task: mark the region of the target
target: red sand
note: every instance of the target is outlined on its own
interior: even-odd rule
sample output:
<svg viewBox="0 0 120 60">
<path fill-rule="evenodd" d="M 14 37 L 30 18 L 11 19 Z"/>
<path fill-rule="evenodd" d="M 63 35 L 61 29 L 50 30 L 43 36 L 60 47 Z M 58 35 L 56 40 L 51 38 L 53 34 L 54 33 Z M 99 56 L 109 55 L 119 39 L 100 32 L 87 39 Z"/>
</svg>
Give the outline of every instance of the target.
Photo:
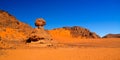
<svg viewBox="0 0 120 60">
<path fill-rule="evenodd" d="M 7 55 L 3 56 L 0 56 L 0 60 L 120 60 L 120 54 L 119 56 L 120 52 L 120 48 L 61 48 L 55 49 L 47 48 L 39 49 L 41 48 L 37 48 L 35 49 L 23 49 L 7 50 L 7 53 L 8 51 Z"/>
<path fill-rule="evenodd" d="M 80 41 L 77 40 L 76 42 L 74 41 L 75 42 L 71 41 L 72 42 L 64 41 L 60 41 L 58 42 L 70 43 L 70 44 L 72 43 L 73 44 L 77 42 L 80 43 L 88 44 L 92 44 L 94 46 L 88 47 L 86 47 L 86 46 L 78 48 L 79 47 L 62 47 L 56 48 L 58 47 L 54 48 L 31 48 L 25 49 L 27 48 L 15 49 L 2 50 L 6 52 L 5 55 L 0 56 L 0 60 L 120 60 L 120 39 L 117 39 L 113 38 L 111 39 L 91 39 Z M 95 46 L 97 47 L 94 47 Z"/>
</svg>

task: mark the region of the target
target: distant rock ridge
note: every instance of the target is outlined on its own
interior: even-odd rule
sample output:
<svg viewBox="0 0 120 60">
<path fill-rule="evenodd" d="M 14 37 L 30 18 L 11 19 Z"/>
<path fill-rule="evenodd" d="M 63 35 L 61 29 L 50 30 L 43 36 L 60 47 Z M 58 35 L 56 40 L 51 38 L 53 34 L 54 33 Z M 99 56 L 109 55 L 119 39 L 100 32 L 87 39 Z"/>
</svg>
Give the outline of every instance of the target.
<svg viewBox="0 0 120 60">
<path fill-rule="evenodd" d="M 53 37 L 60 37 L 63 38 L 63 37 L 81 38 L 82 39 L 82 38 L 100 38 L 100 36 L 93 32 L 91 32 L 88 29 L 77 26 L 73 26 L 73 27 L 63 27 L 63 28 L 56 28 L 57 29 L 49 30 L 49 32 L 51 34 L 51 36 L 53 36 Z M 57 36 L 58 35 L 58 36 Z M 63 36 L 62 35 L 63 35 Z M 62 37 L 61 36 L 62 36 Z"/>
<path fill-rule="evenodd" d="M 88 29 L 77 26 L 72 26 L 74 27 L 64 27 L 62 28 L 70 30 L 71 35 L 74 37 L 80 37 L 78 36 L 89 38 L 100 38 L 100 36 L 99 36 L 94 32 L 90 32 Z"/>
<path fill-rule="evenodd" d="M 104 36 L 102 37 L 104 38 L 120 38 L 120 34 L 108 34 Z"/>
</svg>

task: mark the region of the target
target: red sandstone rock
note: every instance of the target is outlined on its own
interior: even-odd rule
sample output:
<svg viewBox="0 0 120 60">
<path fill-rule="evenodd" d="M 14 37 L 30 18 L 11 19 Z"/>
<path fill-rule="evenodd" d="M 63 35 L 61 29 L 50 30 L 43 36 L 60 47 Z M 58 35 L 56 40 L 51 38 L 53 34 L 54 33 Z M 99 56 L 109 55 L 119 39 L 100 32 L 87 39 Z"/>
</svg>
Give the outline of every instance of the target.
<svg viewBox="0 0 120 60">
<path fill-rule="evenodd" d="M 35 25 L 36 26 L 39 28 L 44 26 L 45 24 L 46 26 L 46 21 L 44 19 L 40 18 L 38 18 L 37 20 L 36 18 Z"/>
<path fill-rule="evenodd" d="M 97 34 L 89 31 L 88 29 L 77 26 L 73 26 L 75 27 L 68 27 L 58 28 L 51 30 L 49 30 L 49 33 L 54 37 L 56 37 L 61 36 L 58 38 L 65 38 L 63 37 L 74 38 L 79 38 L 77 37 L 86 38 L 100 38 Z M 56 31 L 56 32 L 55 33 L 55 31 Z M 58 33 L 58 34 L 57 35 L 57 33 Z M 63 35 L 63 36 L 62 37 L 62 35 Z"/>
</svg>

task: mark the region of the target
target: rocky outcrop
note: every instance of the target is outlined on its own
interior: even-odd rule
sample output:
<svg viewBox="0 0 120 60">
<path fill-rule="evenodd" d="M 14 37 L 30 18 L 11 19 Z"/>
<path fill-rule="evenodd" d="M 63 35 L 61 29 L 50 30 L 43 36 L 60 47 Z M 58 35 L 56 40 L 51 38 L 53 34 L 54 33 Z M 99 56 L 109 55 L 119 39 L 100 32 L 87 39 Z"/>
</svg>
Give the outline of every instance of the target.
<svg viewBox="0 0 120 60">
<path fill-rule="evenodd" d="M 1 40 L 0 45 L 1 43 L 0 47 L 7 46 L 3 48 L 8 48 L 8 46 L 14 46 L 14 47 L 18 45 L 16 44 L 20 44 L 25 43 L 25 42 L 28 38 L 30 33 L 32 32 L 33 28 L 27 24 L 24 23 L 19 21 L 12 15 L 5 11 L 1 10 L 0 11 L 0 36 Z"/>
<path fill-rule="evenodd" d="M 53 39 L 51 37 L 44 29 L 40 28 L 35 28 L 30 35 L 27 41 L 25 42 L 28 43 L 30 47 L 45 47 L 52 46 L 51 40 Z"/>
<path fill-rule="evenodd" d="M 27 24 L 24 23 L 19 21 L 20 20 L 18 20 L 12 15 L 2 10 L 0 10 L 0 48 L 9 48 L 14 47 L 19 45 L 17 44 L 28 44 L 26 43 L 30 44 L 31 47 L 31 43 L 35 43 L 32 45 L 36 44 L 35 45 L 37 44 L 37 46 L 41 44 L 41 46 L 50 46 L 51 44 L 51 40 L 55 38 L 61 38 L 65 39 L 68 38 L 68 40 L 74 38 L 82 38 L 80 39 L 87 38 L 100 38 L 97 34 L 89 31 L 88 29 L 77 26 L 71 27 L 67 27 L 59 28 L 51 30 L 44 30 L 44 26 L 46 25 L 46 21 L 44 19 L 40 18 L 36 19 L 35 24 L 36 27 L 37 25 L 37 28 L 33 28 Z"/>
<path fill-rule="evenodd" d="M 104 38 L 120 38 L 120 34 L 108 34 L 103 37 Z"/>
<path fill-rule="evenodd" d="M 27 24 L 24 23 L 19 21 L 13 16 L 7 12 L 6 12 L 2 10 L 0 10 L 0 29 L 1 27 L 0 31 L 3 30 L 5 28 L 8 28 L 17 29 L 17 31 L 22 32 L 28 35 L 30 31 L 31 32 L 32 31 L 32 27 Z M 3 29 L 2 29 L 2 28 L 3 28 Z"/>
<path fill-rule="evenodd" d="M 48 32 L 43 29 L 37 28 L 35 28 L 30 35 L 28 40 L 27 41 L 28 43 L 40 41 L 38 40 L 52 40 L 51 36 L 47 33 Z"/>
<path fill-rule="evenodd" d="M 51 30 L 49 30 L 49 32 L 53 38 L 59 37 L 60 38 L 67 38 L 65 37 L 72 38 L 82 38 L 80 39 L 85 38 L 100 38 L 96 33 L 92 32 L 91 33 L 88 29 L 77 26 L 73 26 L 75 27 L 68 27 L 58 28 Z"/>
<path fill-rule="evenodd" d="M 50 46 L 53 45 L 51 43 L 51 39 L 52 41 L 51 36 L 47 33 L 48 32 L 44 30 L 44 26 L 46 23 L 44 19 L 40 18 L 38 19 L 36 19 L 35 26 L 37 26 L 37 28 L 33 29 L 32 33 L 30 34 L 28 40 L 25 42 L 30 43 L 30 46 L 34 46 L 32 45 L 37 46 L 43 47 Z"/>
<path fill-rule="evenodd" d="M 69 30 L 70 30 L 71 35 L 74 37 L 80 37 L 78 36 L 89 38 L 100 38 L 96 33 L 92 32 L 91 33 L 88 29 L 77 26 L 73 26 L 75 27 L 63 27 L 64 29 Z"/>
<path fill-rule="evenodd" d="M 35 23 L 35 27 L 36 26 L 38 27 L 34 29 L 30 26 L 29 25 L 19 21 L 13 16 L 7 12 L 6 12 L 2 10 L 0 10 L 0 48 L 8 48 L 8 46 L 12 47 L 13 45 L 14 47 L 17 46 L 19 44 L 25 44 L 27 41 L 27 43 L 32 41 L 33 42 L 37 43 L 35 42 L 40 41 L 43 43 L 49 42 L 51 39 L 49 33 L 48 35 L 47 31 L 43 30 L 45 29 L 43 28 L 46 23 L 44 19 L 40 18 L 37 19 Z M 44 42 L 40 40 L 45 40 Z M 48 39 L 49 41 L 47 41 Z"/>
<path fill-rule="evenodd" d="M 31 33 L 33 28 L 27 24 L 24 23 L 19 21 L 13 16 L 7 12 L 6 12 L 2 10 L 0 10 L 0 35 L 3 40 L 9 40 L 7 41 L 14 40 L 20 40 L 21 41 L 26 39 L 26 36 L 27 38 L 30 33 L 30 31 Z"/>
</svg>

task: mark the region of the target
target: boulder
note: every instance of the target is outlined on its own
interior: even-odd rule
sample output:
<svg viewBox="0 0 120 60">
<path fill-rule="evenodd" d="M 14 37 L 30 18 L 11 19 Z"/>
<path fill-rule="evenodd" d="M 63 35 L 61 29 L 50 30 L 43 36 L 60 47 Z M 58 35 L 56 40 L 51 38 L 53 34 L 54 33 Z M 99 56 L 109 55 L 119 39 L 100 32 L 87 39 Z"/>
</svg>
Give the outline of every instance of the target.
<svg viewBox="0 0 120 60">
<path fill-rule="evenodd" d="M 46 25 L 46 21 L 42 18 L 38 18 L 37 20 L 36 18 L 35 25 L 36 26 L 39 28 L 43 28 L 44 30 L 43 26 Z"/>
</svg>

